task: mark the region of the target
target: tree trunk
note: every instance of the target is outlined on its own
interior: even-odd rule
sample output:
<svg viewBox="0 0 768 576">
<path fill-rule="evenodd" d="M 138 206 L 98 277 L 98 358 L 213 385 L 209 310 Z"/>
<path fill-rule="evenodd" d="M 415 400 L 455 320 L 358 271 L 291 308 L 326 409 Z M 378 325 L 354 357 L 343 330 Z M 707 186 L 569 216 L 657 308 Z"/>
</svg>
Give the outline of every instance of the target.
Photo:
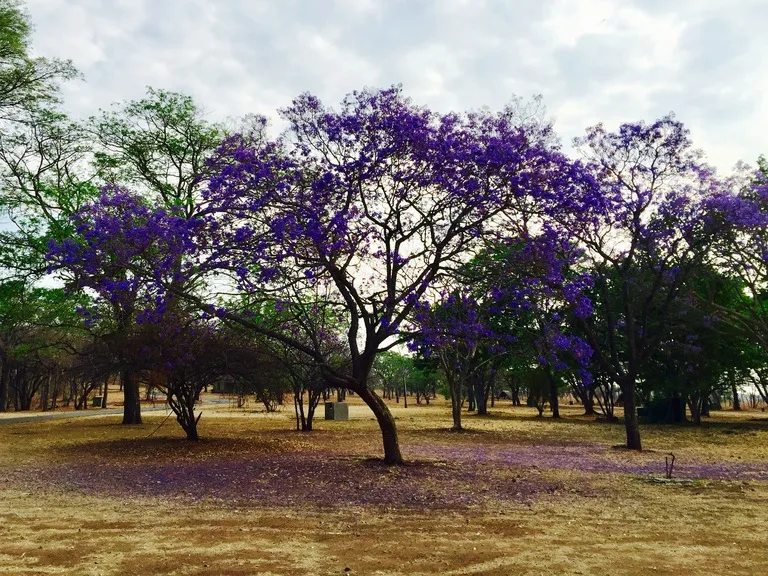
<svg viewBox="0 0 768 576">
<path fill-rule="evenodd" d="M 642 449 L 640 436 L 639 425 L 636 406 L 635 382 L 634 378 L 628 377 L 624 381 L 621 387 L 623 393 L 626 436 L 626 447 L 629 449 L 638 450 Z"/>
<path fill-rule="evenodd" d="M 4 412 L 7 410 L 10 375 L 10 367 L 7 360 L 4 356 L 2 359 L 2 367 L 0 370 L 0 412 Z"/>
<path fill-rule="evenodd" d="M 109 386 L 110 376 L 106 376 L 108 377 L 105 377 L 104 388 L 102 397 L 102 401 L 101 408 L 105 408 L 107 407 L 108 395 L 108 390 Z"/>
<path fill-rule="evenodd" d="M 559 392 L 557 380 L 548 367 L 547 372 L 547 376 L 549 383 L 549 396 L 550 408 L 552 413 L 552 417 L 558 419 L 560 418 L 559 407 Z"/>
<path fill-rule="evenodd" d="M 194 412 L 194 405 L 186 407 L 186 415 L 187 421 L 186 426 L 184 426 L 186 434 L 188 440 L 193 441 L 199 441 L 199 435 L 197 427 L 201 413 L 200 413 L 196 419 Z"/>
<path fill-rule="evenodd" d="M 452 377 L 449 382 L 451 397 L 451 401 L 453 425 L 452 430 L 457 431 L 462 431 L 463 429 L 461 421 L 461 409 L 462 405 L 461 398 L 461 386 L 458 380 Z"/>
<path fill-rule="evenodd" d="M 729 377 L 730 381 L 731 388 L 733 400 L 733 411 L 741 411 L 741 408 L 739 394 L 736 384 L 736 380 L 734 371 L 730 371 Z"/>
<path fill-rule="evenodd" d="M 479 415 L 488 415 L 488 408 L 487 404 L 488 394 L 485 383 L 483 378 L 477 376 L 473 378 L 473 383 L 475 402 L 477 413 Z"/>
<path fill-rule="evenodd" d="M 691 413 L 691 423 L 697 426 L 701 424 L 702 409 L 701 395 L 697 393 L 689 395 L 688 402 Z"/>
<path fill-rule="evenodd" d="M 311 432 L 313 428 L 313 424 L 314 416 L 316 409 L 319 404 L 319 401 L 321 397 L 320 393 L 313 393 L 311 387 L 308 391 L 308 399 L 306 416 L 305 423 L 305 428 L 302 430 L 306 432 Z"/>
<path fill-rule="evenodd" d="M 594 416 L 596 413 L 594 406 L 594 388 L 590 385 L 588 389 L 585 392 L 582 398 L 582 404 L 584 408 L 584 415 L 589 416 Z"/>
<path fill-rule="evenodd" d="M 382 435 L 384 454 L 384 462 L 389 465 L 398 465 L 403 463 L 403 459 L 400 451 L 395 421 L 390 411 L 382 399 L 372 390 L 365 386 L 354 390 L 373 412 L 377 419 Z"/>
<path fill-rule="evenodd" d="M 303 408 L 303 391 L 297 391 L 294 388 L 294 405 L 296 425 L 296 430 L 299 431 L 304 430 L 306 426 Z"/>
<path fill-rule="evenodd" d="M 124 398 L 124 412 L 122 424 L 127 425 L 142 424 L 138 383 L 132 371 L 128 370 L 123 370 L 121 374 L 121 382 Z"/>
</svg>

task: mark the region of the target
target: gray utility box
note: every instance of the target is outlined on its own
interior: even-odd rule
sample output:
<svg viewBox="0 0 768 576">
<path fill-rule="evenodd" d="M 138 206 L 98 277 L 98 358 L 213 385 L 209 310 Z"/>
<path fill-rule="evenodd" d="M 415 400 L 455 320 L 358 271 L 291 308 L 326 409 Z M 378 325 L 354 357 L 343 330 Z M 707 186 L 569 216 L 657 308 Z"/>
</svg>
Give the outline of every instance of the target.
<svg viewBox="0 0 768 576">
<path fill-rule="evenodd" d="M 325 402 L 325 420 L 349 420 L 349 413 L 348 404 L 343 402 Z"/>
</svg>

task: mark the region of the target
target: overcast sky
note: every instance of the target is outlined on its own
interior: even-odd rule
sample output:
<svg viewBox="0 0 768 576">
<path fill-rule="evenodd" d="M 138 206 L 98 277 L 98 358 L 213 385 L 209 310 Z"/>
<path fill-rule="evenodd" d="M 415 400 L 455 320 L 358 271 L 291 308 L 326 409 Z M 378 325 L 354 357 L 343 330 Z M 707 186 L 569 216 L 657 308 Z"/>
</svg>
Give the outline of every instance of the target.
<svg viewBox="0 0 768 576">
<path fill-rule="evenodd" d="M 72 59 L 86 78 L 65 87 L 65 107 L 76 116 L 88 116 L 114 102 L 141 97 L 147 85 L 190 93 L 209 113 L 212 121 L 254 112 L 271 116 L 298 94 L 309 90 L 331 105 L 354 89 L 400 84 L 415 101 L 441 111 L 501 107 L 514 96 L 541 95 L 565 143 L 599 120 L 613 128 L 621 122 L 656 118 L 672 110 L 691 129 L 695 144 L 705 150 L 710 161 L 725 173 L 740 159 L 751 162 L 768 149 L 768 0 L 83 0 L 26 0 L 35 27 L 34 47 L 37 54 Z"/>
</svg>

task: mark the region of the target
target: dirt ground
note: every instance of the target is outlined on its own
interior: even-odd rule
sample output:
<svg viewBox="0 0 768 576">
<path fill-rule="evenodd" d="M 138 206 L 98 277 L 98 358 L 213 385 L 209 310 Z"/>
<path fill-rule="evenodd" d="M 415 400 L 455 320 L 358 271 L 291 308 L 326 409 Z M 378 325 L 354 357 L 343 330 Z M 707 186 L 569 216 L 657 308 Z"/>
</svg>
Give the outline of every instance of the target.
<svg viewBox="0 0 768 576">
<path fill-rule="evenodd" d="M 263 415 L 254 404 L 241 410 L 225 404 L 202 405 L 201 443 L 187 443 L 179 427 L 161 412 L 148 414 L 142 426 L 122 427 L 118 415 L 0 424 L 0 574 L 154 575 L 351 574 L 509 575 L 570 574 L 638 575 L 655 574 L 768 574 L 768 420 L 762 412 L 718 412 L 701 427 L 643 427 L 644 453 L 622 451 L 623 427 L 580 416 L 578 407 L 565 407 L 563 420 L 536 419 L 535 410 L 498 403 L 489 417 L 467 416 L 468 433 L 449 433 L 450 411 L 446 405 L 394 407 L 407 466 L 392 469 L 379 464 L 380 438 L 371 414 L 353 398 L 350 422 L 318 421 L 311 435 L 292 431 L 292 411 Z M 674 482 L 661 482 L 666 454 L 675 454 Z"/>
</svg>

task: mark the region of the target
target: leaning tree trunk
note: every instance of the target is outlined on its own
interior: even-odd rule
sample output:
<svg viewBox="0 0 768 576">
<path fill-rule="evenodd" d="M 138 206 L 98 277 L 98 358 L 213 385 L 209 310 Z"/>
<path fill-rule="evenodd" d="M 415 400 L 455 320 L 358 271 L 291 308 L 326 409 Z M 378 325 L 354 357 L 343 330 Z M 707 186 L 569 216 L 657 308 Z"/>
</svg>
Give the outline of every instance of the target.
<svg viewBox="0 0 768 576">
<path fill-rule="evenodd" d="M 382 399 L 372 390 L 366 386 L 362 386 L 354 390 L 374 413 L 378 422 L 382 435 L 385 463 L 390 465 L 403 464 L 403 459 L 400 451 L 395 421 L 390 411 Z"/>
<path fill-rule="evenodd" d="M 636 391 L 635 380 L 631 377 L 626 377 L 622 383 L 621 389 L 623 394 L 625 419 L 626 439 L 626 447 L 629 449 L 638 450 L 642 449 L 640 436 L 638 416 L 636 406 Z"/>
<path fill-rule="evenodd" d="M 124 398 L 124 411 L 122 424 L 127 425 L 138 424 L 142 423 L 139 393 L 138 382 L 131 370 L 126 369 L 121 372 L 121 381 Z"/>
</svg>

